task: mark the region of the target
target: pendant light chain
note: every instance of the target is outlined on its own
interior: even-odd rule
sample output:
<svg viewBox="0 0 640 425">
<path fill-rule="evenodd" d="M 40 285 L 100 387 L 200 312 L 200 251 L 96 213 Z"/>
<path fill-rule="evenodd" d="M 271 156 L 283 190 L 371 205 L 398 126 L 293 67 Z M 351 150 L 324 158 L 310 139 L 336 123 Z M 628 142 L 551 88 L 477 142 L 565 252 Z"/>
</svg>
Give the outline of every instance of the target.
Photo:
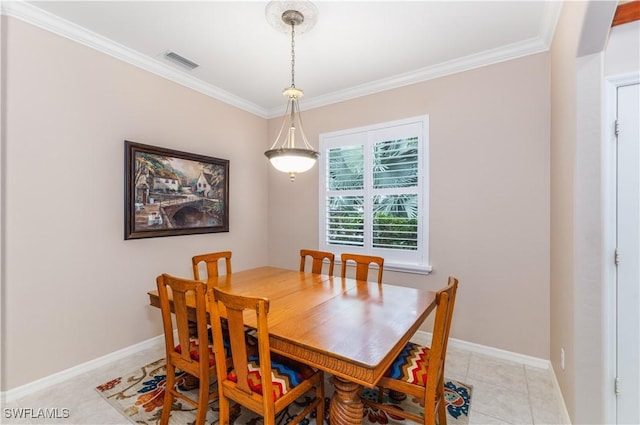
<svg viewBox="0 0 640 425">
<path fill-rule="evenodd" d="M 295 23 L 293 20 L 291 23 L 291 87 L 295 89 Z"/>
<path fill-rule="evenodd" d="M 296 125 L 295 118 L 296 110 L 295 105 L 296 107 L 295 97 L 291 97 L 291 105 L 289 121 L 289 135 L 287 139 L 287 148 L 295 148 L 295 135 Z M 291 22 L 291 88 L 295 90 L 295 22 L 293 19 Z"/>
</svg>

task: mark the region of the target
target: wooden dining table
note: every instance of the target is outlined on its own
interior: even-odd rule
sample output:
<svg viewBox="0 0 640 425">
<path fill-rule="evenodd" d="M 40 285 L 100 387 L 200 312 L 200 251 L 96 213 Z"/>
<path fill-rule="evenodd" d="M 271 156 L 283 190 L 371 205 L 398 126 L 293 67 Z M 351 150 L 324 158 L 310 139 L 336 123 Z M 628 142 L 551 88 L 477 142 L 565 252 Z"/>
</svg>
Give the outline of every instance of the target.
<svg viewBox="0 0 640 425">
<path fill-rule="evenodd" d="M 357 425 L 362 423 L 363 407 L 360 397 L 362 386 L 374 387 L 435 306 L 435 292 L 427 290 L 302 272 L 273 267 L 261 267 L 212 278 L 210 283 L 232 293 L 269 298 L 270 302 L 268 320 L 271 350 L 334 375 L 334 392 L 330 405 L 330 424 L 335 425 Z M 157 291 L 149 291 L 150 305 L 160 307 Z M 246 315 L 245 321 L 248 326 L 255 326 L 255 316 Z"/>
</svg>

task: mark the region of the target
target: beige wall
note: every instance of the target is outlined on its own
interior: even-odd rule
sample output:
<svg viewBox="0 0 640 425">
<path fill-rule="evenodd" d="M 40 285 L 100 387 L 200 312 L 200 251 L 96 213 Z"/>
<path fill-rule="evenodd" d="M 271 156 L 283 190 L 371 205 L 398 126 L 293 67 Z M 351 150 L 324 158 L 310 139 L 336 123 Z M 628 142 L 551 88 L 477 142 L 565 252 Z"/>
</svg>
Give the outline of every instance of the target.
<svg viewBox="0 0 640 425">
<path fill-rule="evenodd" d="M 565 2 L 551 49 L 552 75 L 551 196 L 551 360 L 573 423 L 615 423 L 615 405 L 613 384 L 614 372 L 613 345 L 610 325 L 614 319 L 611 305 L 612 265 L 613 253 L 607 242 L 612 225 L 606 221 L 611 208 L 605 204 L 611 195 L 607 193 L 607 183 L 612 177 L 605 174 L 614 167 L 607 163 L 611 141 L 612 118 L 606 115 L 605 46 L 638 51 L 638 38 L 636 33 L 634 44 L 617 45 L 609 33 L 617 2 Z M 560 351 L 564 347 L 566 367 L 563 371 L 560 362 Z M 637 62 L 625 72 L 637 72 Z"/>
<path fill-rule="evenodd" d="M 573 279 L 574 267 L 574 198 L 573 194 L 575 185 L 576 125 L 575 113 L 576 105 L 576 68 L 575 64 L 580 32 L 585 11 L 584 4 L 576 2 L 564 4 L 556 30 L 551 51 L 551 100 L 552 110 L 551 133 L 551 239 L 550 252 L 551 256 L 550 269 L 551 284 L 550 315 L 552 327 L 551 334 L 551 360 L 559 382 L 563 390 L 568 411 L 572 412 L 574 407 L 573 392 L 575 370 L 573 334 L 575 330 L 574 315 Z M 560 349 L 565 349 L 566 369 L 560 367 Z"/>
<path fill-rule="evenodd" d="M 445 284 L 447 275 L 456 275 L 461 281 L 451 337 L 545 359 L 549 358 L 549 70 L 549 54 L 538 54 L 336 104 L 303 112 L 305 128 L 310 141 L 317 147 L 319 133 L 334 131 L 425 114 L 430 117 L 430 255 L 434 273 L 427 275 L 385 272 L 387 282 L 404 285 L 437 288 Z M 269 177 L 269 262 L 277 266 L 296 267 L 298 248 L 318 246 L 318 168 L 298 176 L 295 183 L 290 182 L 287 175 L 271 170 Z M 280 118 L 270 120 L 270 135 L 274 138 L 280 125 Z"/>
<path fill-rule="evenodd" d="M 2 88 L 3 122 L 3 279 L 3 390 L 10 389 L 162 334 L 159 311 L 148 306 L 147 291 L 155 287 L 155 276 L 163 272 L 189 276 L 191 255 L 228 248 L 234 252 L 233 260 L 236 271 L 267 263 L 267 165 L 261 151 L 267 140 L 266 121 L 76 43 L 12 18 L 3 17 L 3 78 Z M 123 241 L 123 143 L 126 139 L 230 160 L 230 233 L 183 236 Z"/>
</svg>

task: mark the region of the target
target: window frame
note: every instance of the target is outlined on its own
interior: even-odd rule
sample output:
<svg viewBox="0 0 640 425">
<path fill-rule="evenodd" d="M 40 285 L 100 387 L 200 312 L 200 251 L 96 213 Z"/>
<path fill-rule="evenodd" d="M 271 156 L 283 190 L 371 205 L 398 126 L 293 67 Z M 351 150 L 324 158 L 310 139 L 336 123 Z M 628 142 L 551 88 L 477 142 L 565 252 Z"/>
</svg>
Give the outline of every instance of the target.
<svg viewBox="0 0 640 425">
<path fill-rule="evenodd" d="M 385 258 L 385 270 L 390 270 L 421 274 L 429 274 L 432 270 L 429 259 L 429 115 L 423 115 L 414 117 L 332 132 L 319 134 L 319 149 L 321 153 L 319 161 L 319 249 L 336 253 L 337 261 L 343 252 L 348 252 L 369 255 L 377 255 Z M 418 247 L 416 251 L 373 247 L 372 235 L 373 227 L 373 212 L 371 208 L 366 208 L 364 213 L 365 227 L 364 232 L 365 246 L 361 247 L 333 244 L 328 243 L 326 238 L 327 224 L 327 198 L 336 192 L 327 189 L 329 149 L 344 146 L 355 146 L 364 144 L 364 190 L 339 190 L 341 196 L 365 194 L 365 205 L 367 200 L 372 203 L 374 195 L 386 192 L 396 193 L 405 191 L 416 192 L 418 196 L 419 211 L 418 216 Z M 373 155 L 375 142 L 404 139 L 411 137 L 418 137 L 418 181 L 417 188 L 405 189 L 394 188 L 384 189 L 374 189 L 373 184 Z"/>
</svg>

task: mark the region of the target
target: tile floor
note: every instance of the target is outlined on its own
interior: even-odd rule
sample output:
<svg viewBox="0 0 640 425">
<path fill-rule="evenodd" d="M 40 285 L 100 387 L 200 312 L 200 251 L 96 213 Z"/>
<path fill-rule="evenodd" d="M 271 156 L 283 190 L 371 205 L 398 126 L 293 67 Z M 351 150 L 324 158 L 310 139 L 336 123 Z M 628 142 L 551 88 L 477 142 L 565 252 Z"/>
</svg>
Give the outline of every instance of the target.
<svg viewBox="0 0 640 425">
<path fill-rule="evenodd" d="M 447 377 L 473 385 L 470 425 L 488 424 L 563 424 L 562 404 L 556 394 L 550 370 L 532 367 L 483 355 L 457 348 L 450 348 L 447 359 Z M 76 377 L 55 386 L 44 389 L 3 404 L 0 420 L 0 424 L 72 424 L 77 425 L 128 424 L 122 415 L 101 398 L 95 387 L 117 376 L 130 372 L 140 365 L 156 360 L 164 356 L 164 344 L 158 344 L 129 357 L 98 368 L 82 376 Z M 6 413 L 12 408 L 50 408 L 69 409 L 69 417 L 65 419 L 15 419 Z"/>
</svg>

